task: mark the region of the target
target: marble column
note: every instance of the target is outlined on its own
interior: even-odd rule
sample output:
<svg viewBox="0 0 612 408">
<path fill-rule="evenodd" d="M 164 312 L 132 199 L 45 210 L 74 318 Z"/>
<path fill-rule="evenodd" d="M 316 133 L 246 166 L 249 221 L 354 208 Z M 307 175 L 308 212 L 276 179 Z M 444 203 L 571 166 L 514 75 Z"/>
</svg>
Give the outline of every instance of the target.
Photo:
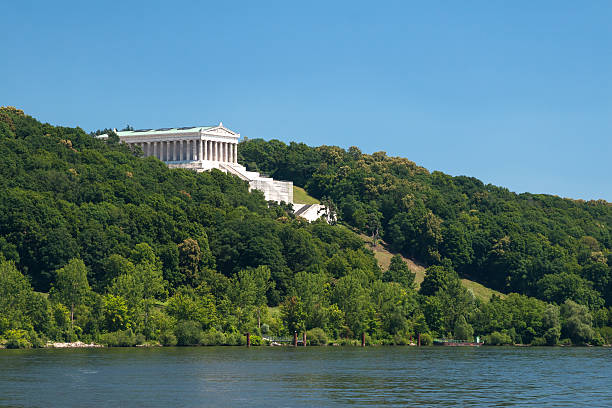
<svg viewBox="0 0 612 408">
<path fill-rule="evenodd" d="M 200 139 L 199 141 L 198 139 L 198 160 L 203 160 L 203 143 L 204 141 Z"/>
<path fill-rule="evenodd" d="M 238 144 L 234 144 L 234 163 L 237 163 L 237 159 L 238 155 L 237 152 L 237 148 Z"/>
</svg>

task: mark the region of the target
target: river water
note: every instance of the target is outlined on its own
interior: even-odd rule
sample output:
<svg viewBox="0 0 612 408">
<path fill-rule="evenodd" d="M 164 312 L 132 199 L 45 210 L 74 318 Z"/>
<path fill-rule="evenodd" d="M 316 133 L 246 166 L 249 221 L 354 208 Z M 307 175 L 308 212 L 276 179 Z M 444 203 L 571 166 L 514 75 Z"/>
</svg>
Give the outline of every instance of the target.
<svg viewBox="0 0 612 408">
<path fill-rule="evenodd" d="M 338 347 L 276 348 L 198 347 L 192 348 L 41 350 L 0 350 L 0 407 L 204 407 L 249 406 L 287 407 L 304 406 L 415 406 L 424 407 L 457 406 L 564 406 L 597 407 L 612 406 L 612 348 L 516 348 L 374 347 L 362 348 Z"/>
</svg>

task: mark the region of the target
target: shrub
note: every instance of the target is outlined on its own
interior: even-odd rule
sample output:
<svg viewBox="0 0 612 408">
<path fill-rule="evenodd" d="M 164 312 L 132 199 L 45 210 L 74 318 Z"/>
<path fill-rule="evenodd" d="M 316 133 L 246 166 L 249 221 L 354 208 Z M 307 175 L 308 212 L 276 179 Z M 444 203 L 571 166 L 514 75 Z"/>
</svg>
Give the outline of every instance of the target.
<svg viewBox="0 0 612 408">
<path fill-rule="evenodd" d="M 555 326 L 556 327 L 549 328 L 545 333 L 543 337 L 545 340 L 546 345 L 552 346 L 557 344 L 559 341 L 561 333 L 561 331 L 559 327 Z"/>
<path fill-rule="evenodd" d="M 390 344 L 397 345 L 406 345 L 410 344 L 410 339 L 406 337 L 399 334 L 395 334 L 393 337 L 392 343 Z M 383 340 L 383 344 L 387 344 L 387 342 Z"/>
<path fill-rule="evenodd" d="M 317 327 L 307 331 L 306 335 L 307 337 L 307 343 L 314 346 L 325 345 L 329 342 L 326 334 L 323 329 Z"/>
<path fill-rule="evenodd" d="M 170 331 L 163 331 L 158 334 L 157 338 L 160 343 L 164 346 L 175 346 L 177 343 L 177 339 L 175 335 Z"/>
<path fill-rule="evenodd" d="M 433 344 L 433 337 L 428 333 L 422 333 L 421 336 L 421 345 L 424 346 L 429 346 Z"/>
<path fill-rule="evenodd" d="M 105 333 L 101 335 L 99 341 L 109 347 L 134 347 L 137 343 L 137 338 L 134 334 L 130 328 L 126 330 L 113 332 L 109 333 Z"/>
<path fill-rule="evenodd" d="M 508 334 L 495 331 L 489 335 L 485 337 L 485 344 L 490 345 L 506 345 L 511 344 L 513 343 L 512 339 Z"/>
<path fill-rule="evenodd" d="M 175 333 L 177 340 L 177 345 L 182 346 L 191 346 L 200 344 L 202 337 L 202 332 L 200 323 L 193 321 L 188 320 L 179 322 L 176 327 Z"/>
<path fill-rule="evenodd" d="M 246 345 L 246 337 L 243 335 L 239 333 L 229 333 L 227 334 L 226 335 L 226 345 L 234 346 L 237 345 Z"/>
<path fill-rule="evenodd" d="M 30 348 L 33 346 L 27 338 L 27 333 L 25 330 L 13 329 L 11 330 L 7 330 L 4 335 L 5 339 L 6 339 L 5 343 L 5 347 L 9 349 L 17 349 Z"/>
<path fill-rule="evenodd" d="M 545 338 L 543 337 L 534 337 L 531 343 L 532 346 L 543 346 L 547 345 L 547 342 Z"/>
<path fill-rule="evenodd" d="M 209 346 L 222 345 L 226 344 L 226 337 L 224 333 L 220 332 L 213 328 L 206 332 L 202 334 L 201 344 L 205 346 Z"/>
<path fill-rule="evenodd" d="M 598 329 L 597 330 L 603 339 L 605 344 L 612 344 L 612 327 L 605 326 Z"/>
</svg>

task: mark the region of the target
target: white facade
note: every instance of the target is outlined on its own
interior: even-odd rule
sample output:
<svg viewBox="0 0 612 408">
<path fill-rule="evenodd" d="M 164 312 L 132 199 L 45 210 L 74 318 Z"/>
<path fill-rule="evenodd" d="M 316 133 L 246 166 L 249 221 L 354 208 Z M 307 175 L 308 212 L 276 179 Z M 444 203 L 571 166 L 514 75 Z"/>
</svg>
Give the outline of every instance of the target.
<svg viewBox="0 0 612 408">
<path fill-rule="evenodd" d="M 247 171 L 245 167 L 237 163 L 238 141 L 240 135 L 226 128 L 221 123 L 217 126 L 152 129 L 124 131 L 117 132 L 121 142 L 140 147 L 145 157 L 152 156 L 156 157 L 172 168 L 186 168 L 198 171 L 204 171 L 216 168 L 222 171 L 235 175 L 249 183 L 250 189 L 262 190 L 267 201 L 293 203 L 293 182 L 278 181 L 271 178 L 263 177 L 258 173 Z M 109 136 L 101 134 L 101 139 Z"/>
</svg>

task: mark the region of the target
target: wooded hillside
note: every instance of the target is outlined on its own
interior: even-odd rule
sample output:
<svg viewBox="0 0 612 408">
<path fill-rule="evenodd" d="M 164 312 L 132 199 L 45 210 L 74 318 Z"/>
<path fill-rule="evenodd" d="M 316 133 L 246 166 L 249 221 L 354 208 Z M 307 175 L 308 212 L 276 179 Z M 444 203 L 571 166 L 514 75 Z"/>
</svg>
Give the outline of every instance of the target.
<svg viewBox="0 0 612 408">
<path fill-rule="evenodd" d="M 394 248 L 429 265 L 418 293 L 414 287 L 414 276 L 399 255 L 390 260 L 389 270 L 383 273 L 361 237 L 344 226 L 295 219 L 291 206 L 266 203 L 261 192 L 249 192 L 246 182 L 218 171 L 200 173 L 179 169 L 172 170 L 158 160 L 118 143 L 115 137 L 102 142 L 78 128 L 57 127 L 39 122 L 15 108 L 0 108 L 0 347 L 41 346 L 48 340 L 82 340 L 114 345 L 157 343 L 165 345 L 240 344 L 248 331 L 258 343 L 261 335 L 282 335 L 307 330 L 312 344 L 335 342 L 351 344 L 365 332 L 369 343 L 404 344 L 419 333 L 426 342 L 436 335 L 466 339 L 485 335 L 491 344 L 516 343 L 555 344 L 559 341 L 598 344 L 610 340 L 610 310 L 602 305 L 609 297 L 608 269 L 610 210 L 606 203 L 579 203 L 543 196 L 518 197 L 504 190 L 479 184 L 477 180 L 430 174 L 409 161 L 327 147 L 316 148 L 279 142 L 249 141 L 239 147 L 245 162 L 282 179 L 292 179 L 312 196 L 337 205 L 341 221 L 368 233 L 377 228 Z M 524 292 L 482 302 L 462 286 L 456 271 L 506 291 Z"/>
</svg>

